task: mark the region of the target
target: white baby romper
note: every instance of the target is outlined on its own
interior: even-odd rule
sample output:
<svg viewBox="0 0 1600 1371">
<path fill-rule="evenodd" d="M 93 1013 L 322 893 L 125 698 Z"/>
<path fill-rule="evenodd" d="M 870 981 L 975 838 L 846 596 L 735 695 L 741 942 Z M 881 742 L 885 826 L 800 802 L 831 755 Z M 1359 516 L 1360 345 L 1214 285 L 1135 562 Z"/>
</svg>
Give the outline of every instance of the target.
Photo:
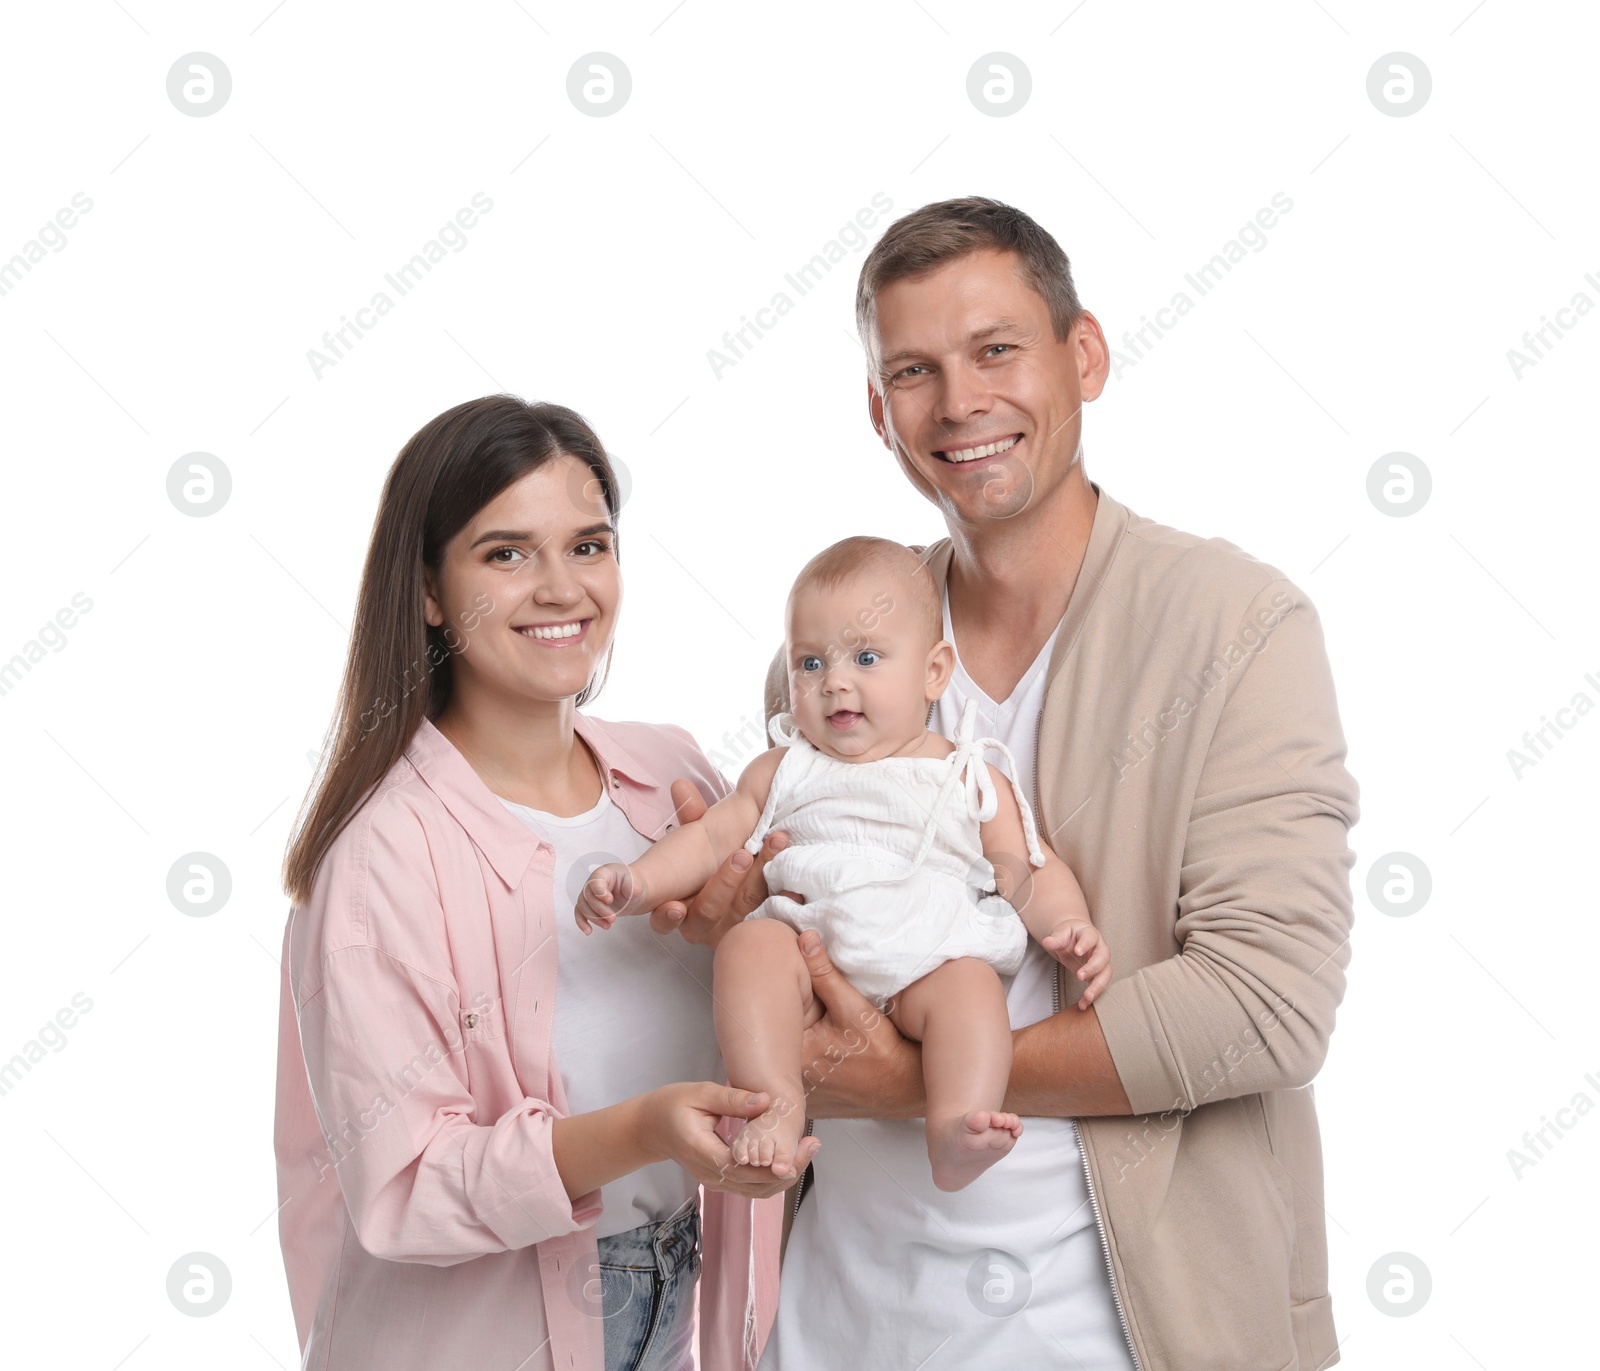
<svg viewBox="0 0 1600 1371">
<path fill-rule="evenodd" d="M 804 904 L 774 892 L 749 918 L 777 918 L 799 931 L 816 928 L 835 967 L 881 1010 L 889 998 L 949 959 L 979 957 L 1002 975 L 1015 974 L 1026 950 L 1027 930 L 1013 906 L 997 893 L 993 865 L 983 856 L 979 825 L 997 813 L 997 795 L 982 753 L 990 747 L 1004 755 L 1021 813 L 1032 867 L 1044 865 L 1030 807 L 1015 779 L 1015 763 L 1005 745 L 992 738 L 973 739 L 976 703 L 968 701 L 948 758 L 890 757 L 863 763 L 842 761 L 819 750 L 799 732 L 790 713 L 775 714 L 768 726 L 774 741 L 788 747 L 772 779 L 767 804 L 745 848 L 756 854 L 769 830 L 782 829 L 791 841 L 765 868 L 769 891 L 795 891 Z"/>
</svg>

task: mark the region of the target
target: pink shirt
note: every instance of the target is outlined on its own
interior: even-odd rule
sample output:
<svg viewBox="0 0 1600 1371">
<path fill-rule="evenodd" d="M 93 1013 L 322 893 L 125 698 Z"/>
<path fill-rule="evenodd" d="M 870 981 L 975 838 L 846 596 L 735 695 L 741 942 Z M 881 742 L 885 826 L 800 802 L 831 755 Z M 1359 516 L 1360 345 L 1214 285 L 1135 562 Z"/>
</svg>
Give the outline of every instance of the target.
<svg viewBox="0 0 1600 1371">
<path fill-rule="evenodd" d="M 509 813 L 440 730 L 425 720 L 407 749 L 329 849 L 307 905 L 291 909 L 284 946 L 275 1127 L 280 1237 L 305 1371 L 478 1371 L 603 1371 L 603 1332 L 594 1297 L 598 1190 L 569 1201 L 552 1156 L 552 1123 L 568 1112 L 551 1042 L 557 968 L 555 919 L 573 914 L 552 904 L 553 850 Z M 759 1203 L 704 1191 L 704 1256 L 699 1293 L 701 1366 L 711 1371 L 753 1368 L 775 1311 L 783 1193 Z M 670 726 L 605 722 L 575 713 L 574 728 L 597 755 L 612 798 L 636 830 L 653 840 L 675 820 L 669 783 L 687 776 L 711 803 L 728 788 L 685 730 Z"/>
</svg>

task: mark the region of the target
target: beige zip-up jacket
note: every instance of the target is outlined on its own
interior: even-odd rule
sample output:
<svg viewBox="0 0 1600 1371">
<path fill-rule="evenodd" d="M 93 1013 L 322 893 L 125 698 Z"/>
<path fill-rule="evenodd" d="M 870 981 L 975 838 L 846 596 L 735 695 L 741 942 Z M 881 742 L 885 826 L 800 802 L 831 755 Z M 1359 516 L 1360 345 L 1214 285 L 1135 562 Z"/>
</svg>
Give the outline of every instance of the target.
<svg viewBox="0 0 1600 1371">
<path fill-rule="evenodd" d="M 1322 1065 L 1344 989 L 1352 915 L 1347 832 L 1359 813 L 1318 616 L 1306 595 L 1279 572 L 1221 539 L 1202 539 L 1136 515 L 1095 486 L 1098 501 L 1087 552 L 1051 658 L 1038 733 L 1036 806 L 1042 834 L 1076 873 L 1111 950 L 1116 978 L 1097 1004 L 1098 1020 L 1135 1115 L 1077 1120 L 1117 1300 L 1143 1371 L 1314 1371 L 1339 1360 L 1328 1288 L 1321 1151 L 1311 1081 Z M 788 708 L 782 648 L 768 671 L 766 712 Z M 922 552 L 942 590 L 949 570 L 949 539 Z"/>
</svg>

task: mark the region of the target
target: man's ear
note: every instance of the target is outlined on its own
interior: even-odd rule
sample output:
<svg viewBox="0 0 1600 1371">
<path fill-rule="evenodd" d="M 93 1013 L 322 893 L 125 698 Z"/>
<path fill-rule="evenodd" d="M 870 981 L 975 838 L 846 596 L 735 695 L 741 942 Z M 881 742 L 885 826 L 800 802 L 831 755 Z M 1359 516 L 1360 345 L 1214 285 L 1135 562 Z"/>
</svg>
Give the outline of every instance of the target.
<svg viewBox="0 0 1600 1371">
<path fill-rule="evenodd" d="M 930 701 L 937 700 L 943 693 L 953 675 L 955 660 L 955 649 L 949 641 L 941 639 L 928 653 L 927 678 L 925 698 Z"/>
<path fill-rule="evenodd" d="M 892 448 L 885 421 L 884 399 L 869 377 L 867 384 L 869 416 L 874 429 L 886 448 Z"/>
<path fill-rule="evenodd" d="M 1098 320 L 1087 311 L 1083 315 L 1074 327 L 1076 342 L 1075 353 L 1080 375 L 1079 379 L 1081 398 L 1084 403 L 1091 402 L 1102 394 L 1110 372 L 1110 351 Z"/>
</svg>

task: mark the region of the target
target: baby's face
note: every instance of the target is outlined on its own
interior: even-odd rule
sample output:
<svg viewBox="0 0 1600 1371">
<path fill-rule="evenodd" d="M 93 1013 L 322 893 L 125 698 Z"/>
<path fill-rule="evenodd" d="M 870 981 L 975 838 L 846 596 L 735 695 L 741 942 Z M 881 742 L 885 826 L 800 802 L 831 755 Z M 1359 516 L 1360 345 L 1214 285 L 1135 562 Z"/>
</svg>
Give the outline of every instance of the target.
<svg viewBox="0 0 1600 1371">
<path fill-rule="evenodd" d="M 919 745 L 925 730 L 928 704 L 942 692 L 953 664 L 953 648 L 941 641 L 930 641 L 928 625 L 906 586 L 892 578 L 862 575 L 829 590 L 809 585 L 791 603 L 787 635 L 792 713 L 802 734 L 822 751 L 843 760 L 865 762 L 905 752 Z"/>
</svg>

